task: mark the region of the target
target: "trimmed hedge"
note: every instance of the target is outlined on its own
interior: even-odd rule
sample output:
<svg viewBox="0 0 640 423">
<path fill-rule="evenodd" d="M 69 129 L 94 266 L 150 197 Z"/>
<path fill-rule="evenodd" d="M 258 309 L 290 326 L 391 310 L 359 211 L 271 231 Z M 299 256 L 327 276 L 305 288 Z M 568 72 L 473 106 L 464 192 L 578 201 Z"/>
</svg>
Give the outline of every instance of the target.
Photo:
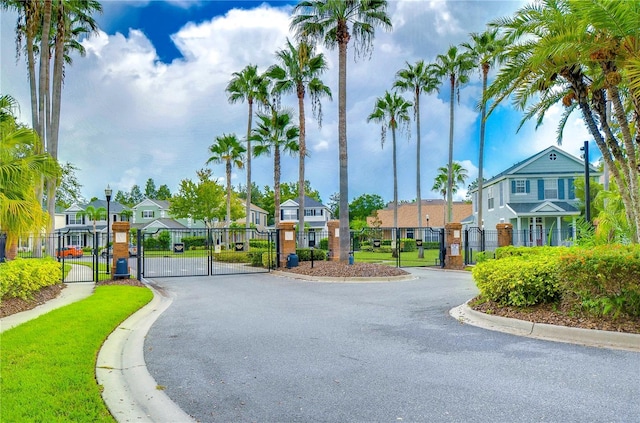
<svg viewBox="0 0 640 423">
<path fill-rule="evenodd" d="M 297 248 L 296 252 L 299 261 L 311 261 L 311 249 L 307 248 Z M 322 261 L 326 260 L 327 256 L 327 251 L 320 249 L 313 249 L 313 255 L 314 261 Z"/>
<path fill-rule="evenodd" d="M 614 318 L 622 314 L 634 317 L 640 317 L 640 245 L 604 245 L 588 249 L 580 248 L 573 248 L 561 257 L 561 264 L 558 274 L 558 278 L 564 287 L 566 300 L 593 315 L 600 316 L 611 314 Z"/>
<path fill-rule="evenodd" d="M 203 236 L 193 236 L 189 237 L 182 237 L 180 242 L 184 243 L 184 249 L 187 250 L 193 250 L 198 249 L 195 247 L 202 247 L 202 248 L 206 246 L 206 238 Z"/>
<path fill-rule="evenodd" d="M 215 253 L 214 251 L 213 256 L 214 261 L 230 263 L 251 263 L 252 260 L 247 252 L 231 252 Z"/>
<path fill-rule="evenodd" d="M 44 287 L 54 285 L 60 283 L 62 279 L 62 267 L 60 263 L 51 258 L 41 259 L 27 259 L 17 258 L 0 265 L 0 298 L 19 298 L 27 300 L 33 298 L 33 293 Z"/>
<path fill-rule="evenodd" d="M 276 253 L 272 249 L 271 253 L 267 252 L 263 252 L 262 255 L 262 266 L 266 268 L 270 267 L 275 269 L 276 265 Z M 269 260 L 270 258 L 271 265 L 269 265 Z"/>
</svg>

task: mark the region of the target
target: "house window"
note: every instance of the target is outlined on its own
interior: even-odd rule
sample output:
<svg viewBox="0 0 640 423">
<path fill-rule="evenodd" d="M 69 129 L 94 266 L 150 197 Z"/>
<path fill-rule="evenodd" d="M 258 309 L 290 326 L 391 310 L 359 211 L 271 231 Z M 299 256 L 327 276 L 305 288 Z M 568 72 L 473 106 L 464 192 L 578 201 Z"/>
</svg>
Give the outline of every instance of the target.
<svg viewBox="0 0 640 423">
<path fill-rule="evenodd" d="M 154 218 L 154 214 L 155 214 L 153 210 L 143 210 L 142 213 L 142 218 L 148 219 L 153 218 Z"/>
<path fill-rule="evenodd" d="M 493 187 L 489 187 L 487 192 L 488 194 L 487 198 L 488 197 L 487 201 L 488 207 L 489 210 L 494 209 L 494 202 Z"/>
<path fill-rule="evenodd" d="M 298 220 L 298 210 L 296 209 L 283 209 L 282 211 L 281 209 L 282 215 L 282 220 L 286 221 L 297 220 Z"/>
<path fill-rule="evenodd" d="M 556 179 L 545 179 L 544 182 L 544 199 L 558 199 L 558 180 Z"/>
<path fill-rule="evenodd" d="M 515 188 L 514 193 L 517 194 L 525 194 L 526 192 L 526 181 L 524 180 L 515 180 Z"/>
<path fill-rule="evenodd" d="M 308 216 L 316 216 L 316 209 L 305 209 L 304 212 L 305 217 Z"/>
<path fill-rule="evenodd" d="M 407 229 L 406 234 L 406 238 L 410 239 L 414 239 L 414 230 L 412 227 L 411 229 Z"/>
<path fill-rule="evenodd" d="M 78 213 L 78 214 L 68 216 L 68 223 L 71 224 L 81 224 L 83 223 L 82 214 Z"/>
<path fill-rule="evenodd" d="M 504 206 L 504 184 L 502 181 L 499 186 L 499 202 L 501 207 Z"/>
</svg>

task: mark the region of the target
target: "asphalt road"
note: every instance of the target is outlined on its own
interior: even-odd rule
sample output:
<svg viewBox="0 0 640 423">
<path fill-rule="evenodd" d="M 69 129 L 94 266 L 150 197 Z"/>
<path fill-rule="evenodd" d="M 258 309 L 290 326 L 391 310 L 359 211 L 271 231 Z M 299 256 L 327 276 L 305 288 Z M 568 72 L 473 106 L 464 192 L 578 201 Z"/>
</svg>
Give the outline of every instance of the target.
<svg viewBox="0 0 640 423">
<path fill-rule="evenodd" d="M 474 296 L 477 291 L 468 273 L 415 270 L 416 280 L 384 283 L 330 283 L 308 282 L 264 274 L 250 275 L 153 279 L 175 298 L 172 306 L 154 323 L 145 341 L 145 360 L 150 373 L 180 407 L 201 422 L 640 422 L 640 353 L 593 348 L 524 338 L 464 325 L 449 316 L 448 310 Z"/>
</svg>

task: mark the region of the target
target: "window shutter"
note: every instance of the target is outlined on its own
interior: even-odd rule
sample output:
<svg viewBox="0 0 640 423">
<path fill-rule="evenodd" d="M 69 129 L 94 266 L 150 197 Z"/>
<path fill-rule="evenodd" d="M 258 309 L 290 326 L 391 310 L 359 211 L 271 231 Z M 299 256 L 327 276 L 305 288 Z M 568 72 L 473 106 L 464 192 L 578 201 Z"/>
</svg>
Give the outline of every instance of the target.
<svg viewBox="0 0 640 423">
<path fill-rule="evenodd" d="M 572 178 L 568 178 L 568 199 L 571 200 L 575 199 L 575 192 L 574 179 Z"/>
<path fill-rule="evenodd" d="M 515 180 L 512 180 L 511 183 L 511 192 L 512 194 L 516 192 L 516 184 Z"/>
<path fill-rule="evenodd" d="M 65 222 L 68 226 L 69 222 L 69 215 L 65 215 L 65 218 L 66 222 Z"/>
<path fill-rule="evenodd" d="M 544 200 L 544 180 L 542 179 L 538 179 L 538 200 Z"/>
<path fill-rule="evenodd" d="M 562 200 L 566 199 L 565 198 L 565 188 L 564 179 L 559 178 L 558 181 L 558 198 Z"/>
<path fill-rule="evenodd" d="M 282 208 L 280 211 L 280 220 L 284 220 L 284 211 Z"/>
<path fill-rule="evenodd" d="M 525 191 L 528 195 L 531 191 L 530 186 L 530 182 L 531 181 L 527 180 L 525 182 Z"/>
</svg>

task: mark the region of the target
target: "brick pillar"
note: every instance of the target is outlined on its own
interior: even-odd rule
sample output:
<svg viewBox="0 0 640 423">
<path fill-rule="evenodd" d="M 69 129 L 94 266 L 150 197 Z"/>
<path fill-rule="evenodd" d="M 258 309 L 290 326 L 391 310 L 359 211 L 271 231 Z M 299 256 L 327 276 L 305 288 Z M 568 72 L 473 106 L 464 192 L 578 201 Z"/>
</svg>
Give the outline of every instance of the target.
<svg viewBox="0 0 640 423">
<path fill-rule="evenodd" d="M 328 236 L 329 260 L 332 261 L 340 261 L 340 241 L 339 224 L 339 220 L 332 220 L 327 222 L 329 235 Z"/>
<path fill-rule="evenodd" d="M 129 222 L 123 221 L 119 222 L 112 222 L 112 228 L 113 254 L 111 266 L 111 273 L 115 274 L 117 259 L 124 258 L 128 260 L 129 256 L 129 251 L 128 247 L 130 242 L 130 234 L 129 232 L 130 226 Z"/>
<path fill-rule="evenodd" d="M 512 245 L 513 233 L 513 225 L 509 223 L 500 223 L 495 226 L 498 232 L 498 247 L 508 246 Z"/>
<path fill-rule="evenodd" d="M 295 224 L 292 222 L 281 222 L 278 226 L 280 239 L 279 240 L 280 245 L 279 258 L 279 267 L 286 267 L 287 263 L 287 259 L 288 255 L 292 253 L 296 254 L 296 247 Z"/>
<path fill-rule="evenodd" d="M 462 223 L 447 223 L 445 226 L 446 247 L 445 268 L 459 270 L 464 269 L 462 245 Z"/>
</svg>

